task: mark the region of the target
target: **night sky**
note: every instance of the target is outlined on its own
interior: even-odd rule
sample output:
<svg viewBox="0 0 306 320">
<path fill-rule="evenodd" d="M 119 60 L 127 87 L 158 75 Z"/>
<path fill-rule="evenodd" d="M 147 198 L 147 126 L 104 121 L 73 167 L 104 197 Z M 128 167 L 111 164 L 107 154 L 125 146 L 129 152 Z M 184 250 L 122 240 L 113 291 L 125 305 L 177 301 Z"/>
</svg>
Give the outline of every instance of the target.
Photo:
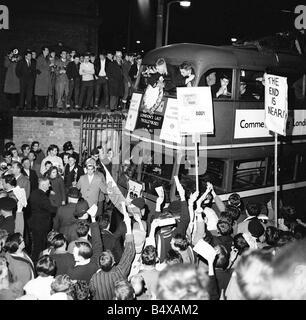
<svg viewBox="0 0 306 320">
<path fill-rule="evenodd" d="M 288 10 L 293 11 L 297 4 L 304 4 L 303 1 L 289 0 L 217 0 L 210 1 L 205 0 L 193 0 L 190 8 L 181 8 L 178 3 L 171 5 L 169 31 L 169 43 L 188 42 L 217 45 L 224 44 L 229 44 L 232 37 L 240 39 L 254 39 L 279 32 L 294 30 L 294 23 L 295 15 L 281 12 L 281 10 Z M 116 0 L 106 1 L 102 0 L 100 8 L 102 23 L 99 36 L 100 42 L 100 47 L 115 49 L 127 46 L 129 9 L 131 5 L 130 49 L 134 51 L 147 50 L 154 48 L 155 44 L 156 12 L 157 0 Z M 136 45 L 136 40 L 141 40 L 141 45 Z M 164 20 L 166 20 L 166 4 L 165 6 Z"/>
</svg>

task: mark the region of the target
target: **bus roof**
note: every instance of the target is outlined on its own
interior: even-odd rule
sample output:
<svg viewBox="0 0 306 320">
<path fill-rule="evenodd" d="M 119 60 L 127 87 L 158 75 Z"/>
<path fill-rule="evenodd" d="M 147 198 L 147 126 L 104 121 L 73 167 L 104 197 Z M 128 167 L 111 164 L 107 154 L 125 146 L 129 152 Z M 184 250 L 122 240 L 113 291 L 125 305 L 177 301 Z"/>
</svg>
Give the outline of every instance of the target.
<svg viewBox="0 0 306 320">
<path fill-rule="evenodd" d="M 301 68 L 306 71 L 306 59 L 301 56 L 293 54 L 273 52 L 272 50 L 256 50 L 249 48 L 230 46 L 215 46 L 187 43 L 183 43 L 179 44 L 174 44 L 162 47 L 152 50 L 145 55 L 143 62 L 145 64 L 154 64 L 158 58 L 164 57 L 170 64 L 179 65 L 184 61 L 188 61 L 197 67 L 198 72 L 201 73 L 209 68 L 220 67 L 264 69 L 268 67 L 273 68 L 284 68 L 301 71 Z"/>
</svg>

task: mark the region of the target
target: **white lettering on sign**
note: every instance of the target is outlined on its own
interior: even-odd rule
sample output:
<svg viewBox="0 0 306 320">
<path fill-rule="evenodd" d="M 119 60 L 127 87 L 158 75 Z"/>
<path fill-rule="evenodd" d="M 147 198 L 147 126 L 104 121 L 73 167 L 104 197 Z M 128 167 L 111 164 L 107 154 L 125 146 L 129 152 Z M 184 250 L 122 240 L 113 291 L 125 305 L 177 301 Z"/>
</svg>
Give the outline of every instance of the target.
<svg viewBox="0 0 306 320">
<path fill-rule="evenodd" d="M 9 11 L 8 7 L 4 5 L 0 5 L 0 30 L 4 29 L 7 30 L 9 29 Z"/>
<path fill-rule="evenodd" d="M 265 82 L 265 124 L 268 129 L 274 132 L 282 135 L 286 135 L 286 129 L 288 113 L 288 91 L 287 78 L 273 75 L 269 74 L 264 74 Z"/>
<path fill-rule="evenodd" d="M 296 29 L 300 30 L 302 29 L 306 29 L 306 6 L 304 5 L 297 5 L 294 12 L 295 14 L 299 14 L 295 19 L 295 20 L 294 24 Z"/>
<path fill-rule="evenodd" d="M 235 139 L 272 137 L 273 136 L 269 134 L 269 130 L 265 126 L 265 109 L 247 109 L 241 110 L 236 110 L 235 128 L 234 135 Z M 286 134 L 295 136 L 300 135 L 306 135 L 306 110 L 295 110 L 289 113 L 286 128 Z"/>
</svg>

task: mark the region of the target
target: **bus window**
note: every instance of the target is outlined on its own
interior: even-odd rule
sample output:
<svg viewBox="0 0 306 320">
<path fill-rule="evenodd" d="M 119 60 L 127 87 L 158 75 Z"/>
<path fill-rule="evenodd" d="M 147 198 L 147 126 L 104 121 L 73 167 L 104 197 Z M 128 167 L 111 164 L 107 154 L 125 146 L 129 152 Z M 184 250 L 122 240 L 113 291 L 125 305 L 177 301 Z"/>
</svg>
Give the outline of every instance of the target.
<svg viewBox="0 0 306 320">
<path fill-rule="evenodd" d="M 245 101 L 263 101 L 264 99 L 264 93 L 265 93 L 263 81 L 263 76 L 264 72 L 262 71 L 244 70 L 240 70 L 240 78 L 239 95 L 239 99 Z"/>
<path fill-rule="evenodd" d="M 306 154 L 301 154 L 299 155 L 298 156 L 298 163 L 297 176 L 297 180 L 300 181 L 304 181 L 306 178 Z"/>
<path fill-rule="evenodd" d="M 296 157 L 293 153 L 293 155 L 284 155 L 280 157 L 279 156 L 278 165 L 278 183 L 285 183 L 292 182 L 294 179 L 294 175 L 296 163 Z M 271 158 L 271 161 L 269 161 L 269 167 L 267 179 L 267 184 L 272 185 L 274 184 L 274 158 Z"/>
<path fill-rule="evenodd" d="M 199 176 L 199 187 L 201 192 L 205 191 L 207 181 L 211 182 L 217 190 L 223 190 L 223 182 L 224 170 L 225 164 L 223 160 L 212 158 L 207 158 L 207 169 L 205 173 Z M 179 171 L 179 178 L 183 186 L 194 191 L 195 189 L 195 175 L 191 175 L 189 170 L 194 171 L 194 158 L 192 159 L 185 159 L 185 161 L 180 164 Z"/>
<path fill-rule="evenodd" d="M 145 192 L 149 194 L 157 196 L 155 188 L 159 186 L 163 186 L 164 190 L 165 190 L 166 202 L 170 199 L 170 190 L 171 186 L 170 182 L 171 180 L 174 163 L 174 158 L 164 154 L 159 154 L 161 161 L 152 161 L 159 157 L 155 154 L 153 159 L 153 153 L 152 151 L 151 158 L 151 162 L 147 159 L 143 162 L 141 170 L 141 180 L 145 186 Z"/>
<path fill-rule="evenodd" d="M 232 97 L 232 82 L 233 84 L 232 78 L 233 74 L 232 69 L 210 69 L 202 75 L 199 82 L 199 86 L 211 86 L 212 98 L 215 100 L 231 99 Z"/>
<path fill-rule="evenodd" d="M 232 189 L 234 191 L 246 189 L 256 188 L 260 187 L 264 185 L 264 181 L 266 166 L 266 159 L 255 159 L 253 160 L 249 160 L 235 161 L 234 164 L 233 182 Z"/>
<path fill-rule="evenodd" d="M 306 83 L 306 75 L 302 75 L 301 74 L 293 76 L 292 76 L 288 78 L 288 92 L 289 90 L 288 97 L 288 106 L 293 108 L 291 109 L 298 108 L 304 108 L 306 105 L 305 95 Z"/>
</svg>

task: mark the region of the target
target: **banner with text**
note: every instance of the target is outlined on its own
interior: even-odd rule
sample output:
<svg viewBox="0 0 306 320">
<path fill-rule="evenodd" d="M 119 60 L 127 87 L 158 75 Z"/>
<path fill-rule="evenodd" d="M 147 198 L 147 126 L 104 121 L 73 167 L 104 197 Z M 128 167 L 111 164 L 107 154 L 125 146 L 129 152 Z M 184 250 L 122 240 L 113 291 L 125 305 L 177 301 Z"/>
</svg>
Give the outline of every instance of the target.
<svg viewBox="0 0 306 320">
<path fill-rule="evenodd" d="M 177 99 L 180 107 L 179 110 L 180 130 L 182 135 L 186 134 L 203 133 L 212 134 L 214 131 L 213 110 L 212 103 L 211 91 L 210 87 L 178 87 L 177 90 Z"/>
<path fill-rule="evenodd" d="M 139 108 L 141 102 L 142 96 L 142 94 L 137 93 L 133 93 L 133 94 L 131 98 L 129 109 L 126 122 L 125 129 L 128 130 L 133 131 L 135 128 L 138 116 Z"/>
<path fill-rule="evenodd" d="M 178 100 L 172 98 L 168 98 L 166 111 L 165 111 L 163 124 L 161 129 L 160 138 L 161 139 L 168 141 L 177 143 L 181 143 L 182 139 L 180 134 L 180 130 Z"/>
<path fill-rule="evenodd" d="M 288 90 L 287 79 L 288 78 L 269 74 L 264 74 L 265 82 L 265 124 L 268 129 L 274 132 L 282 135 L 286 135 L 286 127 L 288 115 Z"/>
<path fill-rule="evenodd" d="M 234 137 L 235 139 L 254 138 L 263 138 L 272 137 L 268 130 L 265 126 L 265 109 L 241 109 L 236 111 L 235 124 Z M 306 135 L 306 110 L 289 110 L 288 117 L 286 127 L 286 134 L 290 136 Z"/>
</svg>

